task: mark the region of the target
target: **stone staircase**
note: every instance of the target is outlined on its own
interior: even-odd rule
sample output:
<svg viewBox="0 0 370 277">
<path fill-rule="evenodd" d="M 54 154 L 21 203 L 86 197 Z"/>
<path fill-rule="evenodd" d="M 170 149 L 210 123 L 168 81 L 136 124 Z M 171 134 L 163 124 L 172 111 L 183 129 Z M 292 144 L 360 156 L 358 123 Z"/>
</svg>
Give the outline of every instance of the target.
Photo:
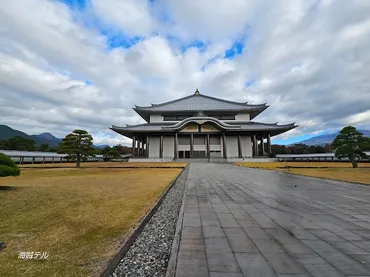
<svg viewBox="0 0 370 277">
<path fill-rule="evenodd" d="M 227 160 L 222 158 L 212 158 L 209 160 L 206 158 L 194 158 L 192 159 L 177 159 L 174 161 L 179 162 L 197 163 L 227 163 Z"/>
</svg>

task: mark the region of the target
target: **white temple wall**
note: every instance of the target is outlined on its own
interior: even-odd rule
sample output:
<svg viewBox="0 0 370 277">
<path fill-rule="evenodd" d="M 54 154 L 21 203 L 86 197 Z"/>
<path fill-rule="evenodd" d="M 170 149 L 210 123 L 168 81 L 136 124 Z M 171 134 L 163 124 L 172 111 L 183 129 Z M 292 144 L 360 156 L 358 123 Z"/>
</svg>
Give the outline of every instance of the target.
<svg viewBox="0 0 370 277">
<path fill-rule="evenodd" d="M 194 151 L 206 151 L 207 149 L 206 145 L 194 145 L 193 148 Z"/>
<path fill-rule="evenodd" d="M 159 158 L 160 143 L 160 139 L 157 135 L 157 137 L 152 136 L 154 137 L 150 137 L 149 146 L 149 158 Z"/>
<path fill-rule="evenodd" d="M 238 113 L 240 114 L 236 114 L 235 119 L 236 120 L 249 121 L 250 119 L 250 114 L 248 113 Z"/>
<path fill-rule="evenodd" d="M 237 136 L 226 136 L 227 144 L 227 157 L 238 157 L 238 143 Z"/>
<path fill-rule="evenodd" d="M 174 158 L 174 137 L 170 137 L 164 136 L 163 139 L 163 158 Z M 158 151 L 158 155 L 159 157 L 159 153 Z"/>
<path fill-rule="evenodd" d="M 252 152 L 252 144 L 251 137 L 249 136 L 241 136 L 242 150 L 243 157 L 252 157 L 253 153 Z"/>
<path fill-rule="evenodd" d="M 161 115 L 154 114 L 150 115 L 150 123 L 155 122 L 159 122 L 164 121 L 164 119 L 162 115 Z"/>
</svg>

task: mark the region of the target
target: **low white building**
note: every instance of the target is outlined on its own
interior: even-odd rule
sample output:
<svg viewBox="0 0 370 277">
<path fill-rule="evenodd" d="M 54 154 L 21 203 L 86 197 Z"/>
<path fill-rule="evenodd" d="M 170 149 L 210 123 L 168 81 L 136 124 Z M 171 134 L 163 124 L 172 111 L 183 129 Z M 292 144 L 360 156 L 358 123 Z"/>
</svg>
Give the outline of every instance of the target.
<svg viewBox="0 0 370 277">
<path fill-rule="evenodd" d="M 195 159 L 199 158 L 232 160 L 236 159 L 268 156 L 271 152 L 271 137 L 282 133 L 297 127 L 294 123 L 286 125 L 270 124 L 251 121 L 268 107 L 266 104 L 254 105 L 224 100 L 200 94 L 197 89 L 193 95 L 160 104 L 153 104 L 147 107 L 135 106 L 135 110 L 147 123 L 136 125 L 126 125 L 126 127 L 113 126 L 110 128 L 116 132 L 132 139 L 133 156 L 149 159 L 167 161 L 186 159 Z"/>
</svg>

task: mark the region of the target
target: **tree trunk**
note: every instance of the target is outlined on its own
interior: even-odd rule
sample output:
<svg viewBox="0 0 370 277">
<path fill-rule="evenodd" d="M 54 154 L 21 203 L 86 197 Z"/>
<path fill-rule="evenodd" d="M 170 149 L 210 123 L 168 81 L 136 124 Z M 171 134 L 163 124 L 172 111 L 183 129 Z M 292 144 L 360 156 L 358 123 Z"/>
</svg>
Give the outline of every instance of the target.
<svg viewBox="0 0 370 277">
<path fill-rule="evenodd" d="M 355 156 L 351 158 L 351 161 L 353 168 L 358 168 L 358 163 L 357 165 L 356 157 Z"/>
<path fill-rule="evenodd" d="M 81 156 L 77 155 L 76 162 L 76 168 L 80 168 L 80 157 Z"/>
</svg>

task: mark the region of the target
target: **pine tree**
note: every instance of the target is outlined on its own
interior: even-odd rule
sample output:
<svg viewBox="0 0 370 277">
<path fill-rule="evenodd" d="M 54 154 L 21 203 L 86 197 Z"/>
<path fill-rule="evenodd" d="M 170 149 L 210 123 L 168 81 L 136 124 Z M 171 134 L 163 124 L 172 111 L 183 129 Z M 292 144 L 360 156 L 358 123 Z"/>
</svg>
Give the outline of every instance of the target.
<svg viewBox="0 0 370 277">
<path fill-rule="evenodd" d="M 335 156 L 339 158 L 348 157 L 354 169 L 358 167 L 357 163 L 357 159 L 361 157 L 363 158 L 367 158 L 367 155 L 363 151 L 368 147 L 369 143 L 369 138 L 364 137 L 362 133 L 357 131 L 355 127 L 347 126 L 342 129 L 333 142 L 331 146 L 335 151 Z"/>
<path fill-rule="evenodd" d="M 76 161 L 76 167 L 80 169 L 80 162 L 85 160 L 89 156 L 94 156 L 95 150 L 93 147 L 93 139 L 91 135 L 87 131 L 83 130 L 75 130 L 64 138 L 60 144 L 60 149 L 59 147 L 58 153 L 68 154 L 67 159 Z"/>
</svg>

